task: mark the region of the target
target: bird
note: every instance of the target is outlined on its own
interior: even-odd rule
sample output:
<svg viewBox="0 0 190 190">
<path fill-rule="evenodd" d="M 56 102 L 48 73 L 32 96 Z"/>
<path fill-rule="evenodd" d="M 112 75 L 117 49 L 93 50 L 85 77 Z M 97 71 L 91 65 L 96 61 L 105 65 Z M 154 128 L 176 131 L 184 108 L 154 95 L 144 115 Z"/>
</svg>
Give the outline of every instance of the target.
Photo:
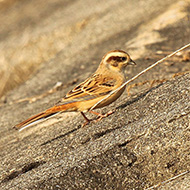
<svg viewBox="0 0 190 190">
<path fill-rule="evenodd" d="M 85 113 L 88 112 L 98 115 L 99 120 L 111 114 L 113 112 L 109 112 L 106 114 L 101 114 L 92 110 L 104 107 L 110 104 L 120 97 L 125 90 L 125 86 L 117 91 L 116 89 L 120 87 L 126 80 L 125 72 L 125 68 L 129 65 L 137 65 L 131 58 L 128 53 L 122 50 L 112 50 L 105 54 L 102 59 L 96 71 L 91 76 L 71 90 L 56 104 L 52 107 L 38 114 L 33 116 L 18 124 L 13 127 L 20 131 L 37 123 L 47 119 L 59 113 L 66 112 L 80 112 L 84 118 L 85 122 L 82 126 L 89 124 L 91 120 L 86 117 Z M 116 90 L 112 95 L 112 93 L 115 89 Z M 109 97 L 108 95 L 111 93 Z"/>
</svg>

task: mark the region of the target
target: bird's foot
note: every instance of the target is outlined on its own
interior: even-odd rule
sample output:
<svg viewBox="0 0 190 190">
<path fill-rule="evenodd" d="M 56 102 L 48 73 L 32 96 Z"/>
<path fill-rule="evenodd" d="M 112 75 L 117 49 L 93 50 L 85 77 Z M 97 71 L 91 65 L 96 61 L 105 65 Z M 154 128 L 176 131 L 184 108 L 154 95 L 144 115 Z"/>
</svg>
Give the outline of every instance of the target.
<svg viewBox="0 0 190 190">
<path fill-rule="evenodd" d="M 87 118 L 83 112 L 81 112 L 81 113 L 85 120 L 85 123 L 84 123 L 80 126 L 83 127 L 89 124 L 92 120 Z"/>
<path fill-rule="evenodd" d="M 106 117 L 107 117 L 115 112 L 115 108 L 114 110 L 110 110 L 110 111 L 104 114 L 96 113 L 98 112 L 90 111 L 90 112 L 98 116 L 99 117 L 95 120 L 93 121 L 96 122 L 97 122 L 101 120 Z"/>
</svg>

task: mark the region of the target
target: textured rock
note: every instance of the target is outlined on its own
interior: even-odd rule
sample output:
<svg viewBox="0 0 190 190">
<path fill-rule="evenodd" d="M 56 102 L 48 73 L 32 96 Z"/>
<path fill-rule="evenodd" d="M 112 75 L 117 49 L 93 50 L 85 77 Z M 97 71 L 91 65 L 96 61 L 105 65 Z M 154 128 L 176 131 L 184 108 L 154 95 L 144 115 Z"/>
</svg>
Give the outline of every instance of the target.
<svg viewBox="0 0 190 190">
<path fill-rule="evenodd" d="M 116 102 L 101 111 L 105 112 L 116 107 L 116 112 L 110 116 L 97 123 L 93 123 L 81 129 L 80 123 L 84 121 L 79 113 L 69 113 L 61 114 L 27 130 L 20 132 L 11 129 L 15 124 L 53 105 L 70 89 L 90 75 L 97 67 L 102 56 L 108 51 L 115 48 L 127 50 L 137 63 L 137 67 L 126 70 L 129 78 L 159 59 L 189 42 L 190 36 L 189 11 L 190 1 L 180 1 L 168 0 L 156 2 L 152 0 L 144 1 L 132 1 L 127 3 L 123 0 L 117 1 L 94 1 L 89 5 L 89 1 L 47 1 L 47 4 L 34 0 L 27 3 L 16 1 L 11 6 L 12 11 L 4 6 L 2 13 L 7 13 L 7 17 L 2 21 L 5 27 L 0 29 L 1 39 L 2 56 L 8 57 L 12 65 L 14 61 L 21 67 L 26 65 L 28 73 L 27 61 L 31 62 L 36 71 L 25 83 L 13 89 L 1 99 L 0 110 L 1 121 L 0 126 L 0 189 L 144 189 L 160 183 L 172 177 L 189 170 L 189 156 L 190 144 L 189 140 L 190 112 L 190 62 L 183 59 L 186 50 L 156 67 L 141 77 L 130 86 L 130 96 L 126 93 Z M 160 185 L 159 189 L 189 189 L 189 173 L 168 183 Z M 52 92 L 50 91 L 58 81 L 64 85 Z M 16 51 L 13 57 L 7 53 Z M 23 14 L 18 13 L 24 10 Z"/>
</svg>

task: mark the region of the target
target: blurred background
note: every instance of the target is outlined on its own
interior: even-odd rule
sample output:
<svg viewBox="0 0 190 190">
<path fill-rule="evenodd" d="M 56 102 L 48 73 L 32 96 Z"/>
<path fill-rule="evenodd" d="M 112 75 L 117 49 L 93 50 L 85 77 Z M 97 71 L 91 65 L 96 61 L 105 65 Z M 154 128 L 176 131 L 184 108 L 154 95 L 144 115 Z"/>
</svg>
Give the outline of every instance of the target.
<svg viewBox="0 0 190 190">
<path fill-rule="evenodd" d="M 45 64 L 55 57 L 59 52 L 67 50 L 73 55 L 80 50 L 89 48 L 96 44 L 102 48 L 100 52 L 101 57 L 108 50 L 121 47 L 129 50 L 132 54 L 133 59 L 137 59 L 143 55 L 150 44 L 156 44 L 166 41 L 166 36 L 176 39 L 174 35 L 176 32 L 184 37 L 178 45 L 179 47 L 183 44 L 188 43 L 190 39 L 187 34 L 189 31 L 190 20 L 189 16 L 190 4 L 190 0 L 160 0 L 156 2 L 152 0 L 145 1 L 143 0 L 125 1 L 121 0 L 117 1 L 113 0 L 107 1 L 58 0 L 1 0 L 0 3 L 0 21 L 1 25 L 0 30 L 0 98 L 9 91 L 27 80 L 35 74 L 42 64 Z M 170 31 L 164 29 L 181 21 L 181 27 L 174 28 L 173 37 Z M 166 54 L 169 53 L 168 48 L 165 48 Z M 186 25 L 186 31 L 183 30 Z"/>
</svg>

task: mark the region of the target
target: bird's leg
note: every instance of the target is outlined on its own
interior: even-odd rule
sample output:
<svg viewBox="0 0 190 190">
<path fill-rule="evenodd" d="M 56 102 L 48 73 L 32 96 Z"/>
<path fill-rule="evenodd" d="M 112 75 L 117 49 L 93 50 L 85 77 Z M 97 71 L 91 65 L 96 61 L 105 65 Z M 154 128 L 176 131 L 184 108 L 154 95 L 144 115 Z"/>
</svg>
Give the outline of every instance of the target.
<svg viewBox="0 0 190 190">
<path fill-rule="evenodd" d="M 82 112 L 80 112 L 86 121 L 83 125 L 82 123 L 82 127 L 83 127 L 89 124 L 91 120 L 87 118 L 85 114 Z"/>
<path fill-rule="evenodd" d="M 115 112 L 115 108 L 114 110 L 110 110 L 110 111 L 104 114 L 99 113 L 91 110 L 89 112 L 98 116 L 98 118 L 94 120 L 96 122 L 100 121 L 101 119 L 107 117 Z M 80 112 L 86 121 L 83 125 L 82 123 L 82 127 L 86 126 L 87 125 L 92 121 L 93 121 L 92 119 L 88 119 L 84 113 L 82 112 Z"/>
<path fill-rule="evenodd" d="M 108 112 L 104 114 L 98 113 L 94 111 L 90 110 L 89 112 L 98 116 L 98 118 L 94 121 L 97 122 L 101 120 L 101 119 L 107 117 L 115 112 L 115 110 L 111 110 Z"/>
</svg>

